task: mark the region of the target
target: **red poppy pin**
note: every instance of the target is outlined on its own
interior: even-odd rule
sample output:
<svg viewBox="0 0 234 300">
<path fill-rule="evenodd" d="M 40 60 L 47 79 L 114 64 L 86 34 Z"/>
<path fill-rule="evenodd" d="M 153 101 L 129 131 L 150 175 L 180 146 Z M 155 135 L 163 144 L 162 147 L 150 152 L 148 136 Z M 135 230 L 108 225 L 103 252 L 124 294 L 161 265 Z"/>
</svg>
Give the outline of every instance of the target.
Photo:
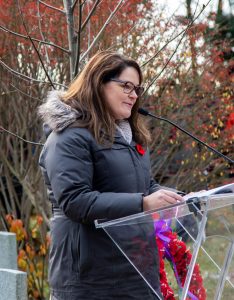
<svg viewBox="0 0 234 300">
<path fill-rule="evenodd" d="M 146 151 L 145 150 L 140 144 L 136 144 L 136 146 L 135 146 L 138 153 L 143 156 L 144 155 Z"/>
</svg>

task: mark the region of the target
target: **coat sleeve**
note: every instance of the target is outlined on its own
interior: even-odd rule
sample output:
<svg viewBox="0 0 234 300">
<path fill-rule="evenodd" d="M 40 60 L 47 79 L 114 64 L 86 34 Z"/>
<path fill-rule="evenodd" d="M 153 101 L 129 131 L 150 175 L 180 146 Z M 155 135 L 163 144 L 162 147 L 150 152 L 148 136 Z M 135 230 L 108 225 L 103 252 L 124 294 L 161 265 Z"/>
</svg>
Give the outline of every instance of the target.
<svg viewBox="0 0 234 300">
<path fill-rule="evenodd" d="M 163 188 L 152 178 L 151 177 L 150 185 L 149 194 L 151 194 Z"/>
<path fill-rule="evenodd" d="M 172 191 L 176 193 L 183 194 L 184 194 L 184 193 L 177 190 L 177 189 L 164 186 L 159 185 L 153 178 L 151 178 L 150 185 L 149 195 L 150 194 L 151 194 L 161 189 Z"/>
<path fill-rule="evenodd" d="M 93 189 L 93 180 L 94 172 L 91 148 L 90 143 L 90 137 L 83 135 L 78 135 L 75 130 L 71 128 L 66 130 L 60 134 L 52 133 L 49 138 L 40 157 L 40 164 L 46 171 L 55 200 L 66 216 L 75 221 L 88 223 L 92 222 L 96 219 L 113 219 L 141 212 L 142 210 L 142 202 L 143 194 L 139 193 L 119 193 L 105 192 L 101 193 Z"/>
</svg>

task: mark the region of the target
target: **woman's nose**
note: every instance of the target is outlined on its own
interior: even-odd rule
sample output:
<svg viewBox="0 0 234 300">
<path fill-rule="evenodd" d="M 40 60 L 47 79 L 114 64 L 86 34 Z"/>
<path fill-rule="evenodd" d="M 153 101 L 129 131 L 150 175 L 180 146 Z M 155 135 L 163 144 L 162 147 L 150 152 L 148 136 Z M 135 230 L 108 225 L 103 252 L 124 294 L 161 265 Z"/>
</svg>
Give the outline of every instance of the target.
<svg viewBox="0 0 234 300">
<path fill-rule="evenodd" d="M 136 93 L 135 88 L 130 94 L 129 92 L 129 97 L 135 99 L 139 98 L 138 97 L 138 95 Z"/>
</svg>

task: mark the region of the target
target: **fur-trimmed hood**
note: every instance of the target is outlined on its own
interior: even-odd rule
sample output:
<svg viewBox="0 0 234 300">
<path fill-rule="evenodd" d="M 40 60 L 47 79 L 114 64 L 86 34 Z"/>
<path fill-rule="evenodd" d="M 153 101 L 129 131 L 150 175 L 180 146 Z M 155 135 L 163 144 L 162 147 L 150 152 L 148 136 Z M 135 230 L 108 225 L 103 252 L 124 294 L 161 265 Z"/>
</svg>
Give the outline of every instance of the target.
<svg viewBox="0 0 234 300">
<path fill-rule="evenodd" d="M 63 92 L 59 91 L 50 91 L 48 94 L 46 101 L 39 107 L 38 112 L 44 123 L 52 130 L 58 132 L 63 130 L 70 125 L 76 121 L 77 119 L 81 117 L 81 113 L 80 113 L 76 110 L 72 108 L 68 105 L 64 103 L 61 99 Z"/>
</svg>

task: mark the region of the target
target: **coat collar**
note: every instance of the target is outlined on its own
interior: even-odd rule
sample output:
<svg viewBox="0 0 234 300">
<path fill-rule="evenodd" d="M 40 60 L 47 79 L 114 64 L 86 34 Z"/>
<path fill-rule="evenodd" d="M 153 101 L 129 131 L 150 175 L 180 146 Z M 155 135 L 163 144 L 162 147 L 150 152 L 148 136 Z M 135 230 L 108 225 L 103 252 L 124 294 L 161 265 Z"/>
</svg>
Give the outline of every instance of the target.
<svg viewBox="0 0 234 300">
<path fill-rule="evenodd" d="M 62 131 L 64 129 L 73 123 L 79 118 L 81 117 L 81 113 L 71 107 L 63 102 L 62 100 L 63 92 L 55 91 L 50 91 L 47 97 L 45 102 L 39 107 L 38 112 L 42 119 L 48 126 L 51 130 L 58 132 Z"/>
<path fill-rule="evenodd" d="M 132 139 L 131 143 L 129 144 L 124 138 L 118 130 L 116 130 L 114 138 L 114 142 L 120 144 L 122 144 L 128 146 L 134 147 L 136 146 L 136 142 Z"/>
</svg>

